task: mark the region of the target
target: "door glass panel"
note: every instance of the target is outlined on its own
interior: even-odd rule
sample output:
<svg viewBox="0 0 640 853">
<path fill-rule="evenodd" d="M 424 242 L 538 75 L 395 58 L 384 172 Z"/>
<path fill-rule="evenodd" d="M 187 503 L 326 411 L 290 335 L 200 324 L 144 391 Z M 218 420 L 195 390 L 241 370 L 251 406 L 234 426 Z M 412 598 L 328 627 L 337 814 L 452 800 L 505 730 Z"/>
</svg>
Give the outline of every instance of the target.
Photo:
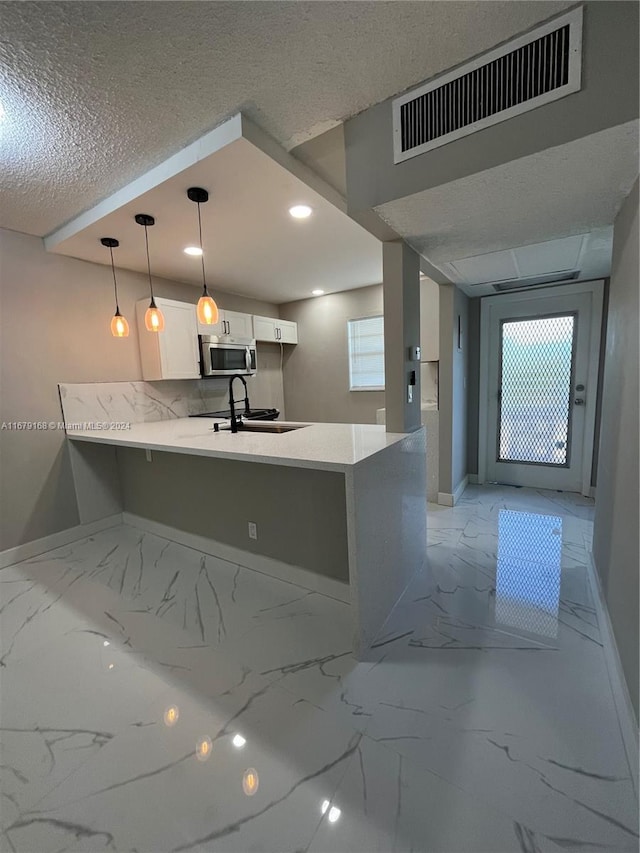
<svg viewBox="0 0 640 853">
<path fill-rule="evenodd" d="M 571 409 L 570 405 L 575 325 L 575 315 L 563 315 L 501 322 L 501 390 L 497 461 L 562 466 L 568 466 L 569 457 Z"/>
</svg>

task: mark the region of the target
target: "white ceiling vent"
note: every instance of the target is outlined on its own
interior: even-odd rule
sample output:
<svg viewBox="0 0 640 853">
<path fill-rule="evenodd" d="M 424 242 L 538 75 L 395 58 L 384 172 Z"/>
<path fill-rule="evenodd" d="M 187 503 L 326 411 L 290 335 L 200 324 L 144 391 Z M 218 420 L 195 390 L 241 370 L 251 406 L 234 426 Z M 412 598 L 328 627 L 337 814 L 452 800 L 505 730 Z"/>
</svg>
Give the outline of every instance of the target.
<svg viewBox="0 0 640 853">
<path fill-rule="evenodd" d="M 581 87 L 582 6 L 538 27 L 519 37 L 395 99 L 393 105 L 394 163 L 398 163 L 577 91 Z"/>
<path fill-rule="evenodd" d="M 574 281 L 579 277 L 580 271 L 575 269 L 574 271 L 559 271 L 559 272 L 526 278 L 521 278 L 509 281 L 502 281 L 491 285 L 496 292 L 502 292 L 521 289 L 538 285 L 566 283 Z"/>
</svg>

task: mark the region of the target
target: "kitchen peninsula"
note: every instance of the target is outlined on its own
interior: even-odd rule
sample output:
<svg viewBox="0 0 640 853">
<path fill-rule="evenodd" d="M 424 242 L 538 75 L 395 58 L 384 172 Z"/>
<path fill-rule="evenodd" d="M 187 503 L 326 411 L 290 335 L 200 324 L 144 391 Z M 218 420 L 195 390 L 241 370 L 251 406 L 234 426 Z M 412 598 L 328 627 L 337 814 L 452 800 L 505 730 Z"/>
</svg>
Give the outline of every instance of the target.
<svg viewBox="0 0 640 853">
<path fill-rule="evenodd" d="M 355 654 L 362 659 L 413 574 L 422 567 L 426 558 L 425 430 L 407 434 L 388 434 L 382 426 L 347 424 L 290 424 L 294 429 L 281 433 L 213 431 L 213 420 L 186 417 L 187 411 L 172 400 L 171 413 L 156 406 L 152 420 L 131 422 L 129 428 L 78 429 L 94 411 L 104 427 L 125 419 L 115 394 L 110 394 L 114 411 L 105 425 L 104 393 L 99 408 L 90 404 L 89 386 L 60 386 L 79 509 L 85 521 L 121 512 L 125 522 L 231 561 L 352 603 Z M 85 388 L 80 409 L 71 402 L 80 399 L 74 389 Z M 250 538 L 248 523 L 256 524 L 257 539 Z M 116 383 L 134 387 L 150 383 Z M 140 396 L 149 400 L 147 388 Z"/>
</svg>

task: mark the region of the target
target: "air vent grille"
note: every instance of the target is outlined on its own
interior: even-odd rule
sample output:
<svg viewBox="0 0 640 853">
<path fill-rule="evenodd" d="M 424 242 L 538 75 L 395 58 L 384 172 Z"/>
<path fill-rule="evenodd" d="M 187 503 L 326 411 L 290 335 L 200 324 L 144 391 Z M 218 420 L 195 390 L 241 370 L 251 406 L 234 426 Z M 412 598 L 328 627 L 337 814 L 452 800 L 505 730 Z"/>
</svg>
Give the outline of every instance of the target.
<svg viewBox="0 0 640 853">
<path fill-rule="evenodd" d="M 497 292 L 504 292 L 538 285 L 542 285 L 555 283 L 556 284 L 574 281 L 579 277 L 579 270 L 573 271 L 563 271 L 553 274 L 549 274 L 498 282 L 493 284 L 493 289 Z"/>
<path fill-rule="evenodd" d="M 580 88 L 581 8 L 576 10 L 466 65 L 394 101 L 394 136 L 395 162 L 401 161 L 570 93 Z"/>
</svg>

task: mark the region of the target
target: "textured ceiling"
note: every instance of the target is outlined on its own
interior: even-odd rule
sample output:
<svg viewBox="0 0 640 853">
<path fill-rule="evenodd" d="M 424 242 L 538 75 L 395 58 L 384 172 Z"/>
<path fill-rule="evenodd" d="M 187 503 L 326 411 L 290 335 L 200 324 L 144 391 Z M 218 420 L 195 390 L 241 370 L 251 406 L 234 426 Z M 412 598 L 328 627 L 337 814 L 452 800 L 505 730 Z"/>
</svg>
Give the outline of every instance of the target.
<svg viewBox="0 0 640 853">
<path fill-rule="evenodd" d="M 132 2 L 0 2 L 0 99 L 7 116 L 0 126 L 0 226 L 40 235 L 47 234 L 161 161 L 240 109 L 289 149 L 317 135 L 350 116 L 484 50 L 571 5 L 566 2 L 268 2 Z"/>
<path fill-rule="evenodd" d="M 377 209 L 382 218 L 435 266 L 461 258 L 586 232 L 613 224 L 616 214 L 638 175 L 638 122 L 631 122 L 500 166 L 381 206 Z"/>
</svg>

